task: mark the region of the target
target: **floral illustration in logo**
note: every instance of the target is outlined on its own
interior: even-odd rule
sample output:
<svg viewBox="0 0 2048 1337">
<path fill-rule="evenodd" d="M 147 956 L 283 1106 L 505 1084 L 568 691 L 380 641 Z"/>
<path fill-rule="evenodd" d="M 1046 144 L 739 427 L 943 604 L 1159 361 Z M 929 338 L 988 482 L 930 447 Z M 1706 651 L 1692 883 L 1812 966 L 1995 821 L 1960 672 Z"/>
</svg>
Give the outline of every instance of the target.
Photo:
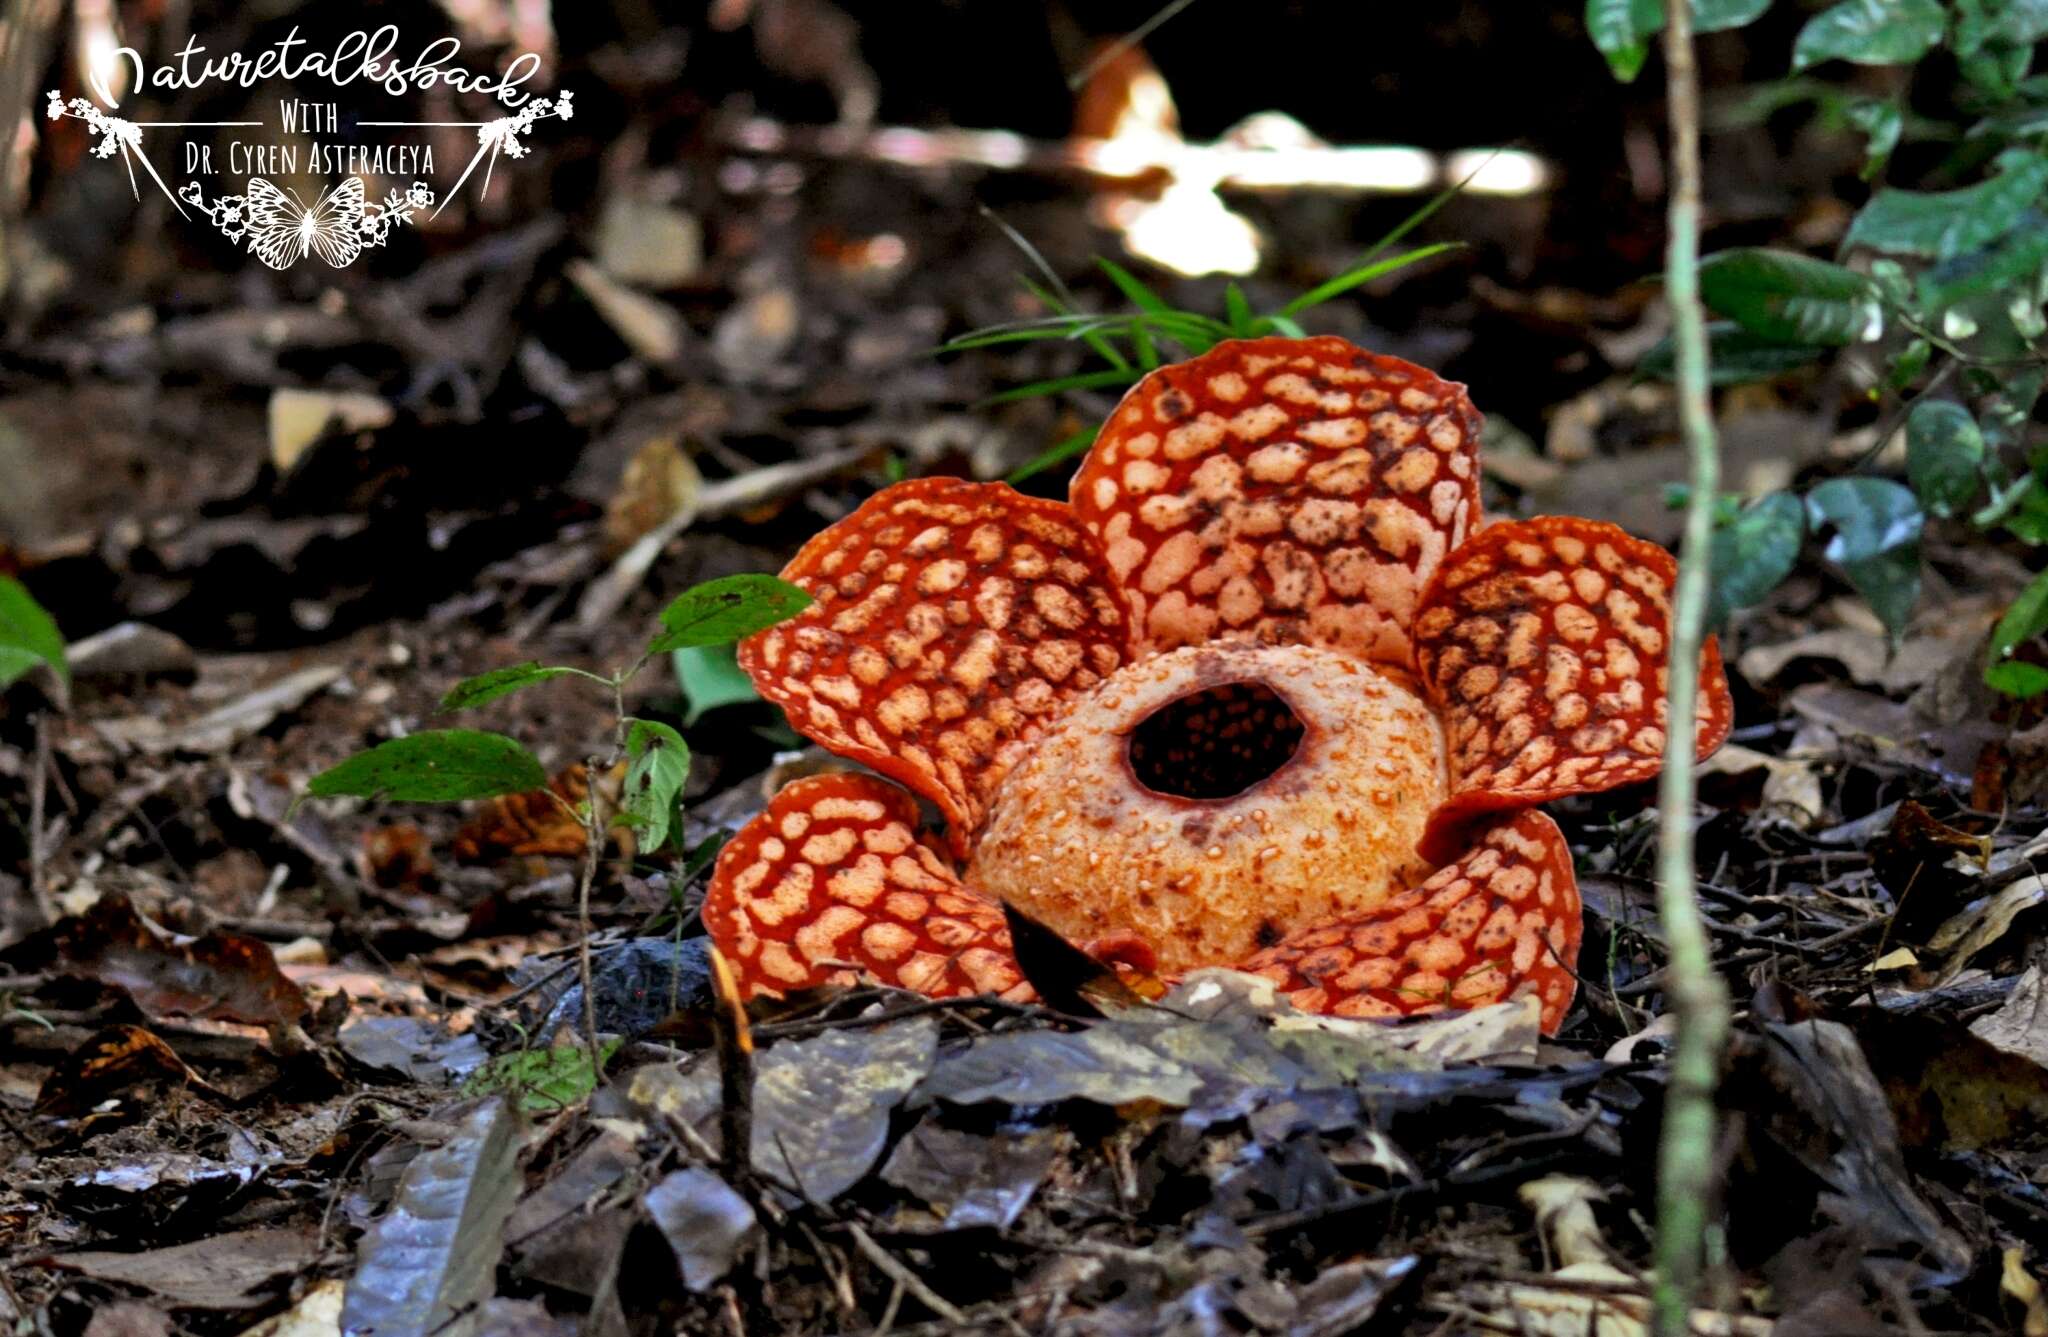
<svg viewBox="0 0 2048 1337">
<path fill-rule="evenodd" d="M 382 203 L 368 202 L 362 178 L 353 176 L 322 193 L 311 206 L 263 177 L 251 177 L 244 193 L 205 199 L 200 184 L 192 181 L 173 193 L 143 151 L 143 132 L 152 125 L 109 115 L 85 97 L 66 99 L 52 89 L 45 111 L 50 120 L 77 119 L 102 137 L 90 152 L 105 160 L 119 151 L 128 169 L 133 193 L 140 199 L 134 164 L 139 163 L 182 217 L 189 218 L 188 205 L 205 215 L 230 242 L 247 242 L 247 249 L 272 268 L 282 270 L 311 255 L 339 269 L 354 262 L 364 249 L 384 245 L 394 226 L 413 221 L 415 212 L 436 204 L 435 193 L 418 180 L 402 193 L 393 188 Z M 522 140 L 541 119 L 570 119 L 575 115 L 571 92 L 563 91 L 550 98 L 531 99 L 514 115 L 473 123 L 479 145 L 453 187 L 434 210 L 434 216 L 461 192 L 480 162 L 485 168 L 479 195 L 488 194 L 492 168 L 500 154 L 518 160 L 532 151 Z M 447 122 L 361 121 L 361 128 L 443 125 Z M 259 122 L 162 122 L 155 125 L 255 125 Z"/>
<path fill-rule="evenodd" d="M 413 213 L 433 202 L 433 193 L 423 182 L 414 182 L 403 194 L 393 188 L 382 203 L 366 203 L 364 182 L 357 176 L 326 192 L 309 208 L 264 178 L 251 178 L 245 194 L 218 196 L 207 202 L 198 182 L 188 183 L 179 193 L 186 202 L 207 216 L 230 242 L 247 241 L 247 249 L 271 268 L 283 270 L 311 253 L 337 268 L 351 264 L 365 248 L 384 245 L 393 227 L 412 220 Z"/>
<path fill-rule="evenodd" d="M 85 98 L 72 98 L 67 102 L 57 90 L 50 90 L 45 111 L 51 122 L 69 118 L 83 121 L 92 132 L 102 136 L 91 152 L 96 158 L 109 159 L 119 150 L 128 170 L 133 194 L 139 199 L 139 191 L 134 174 L 135 162 L 140 161 L 146 171 L 182 216 L 186 216 L 142 149 L 142 127 L 130 120 L 109 116 Z"/>
<path fill-rule="evenodd" d="M 458 194 L 480 161 L 485 164 L 485 175 L 479 194 L 487 194 L 492 170 L 500 153 L 515 160 L 524 157 L 531 151 L 521 138 L 539 121 L 551 117 L 569 121 L 574 115 L 571 91 L 562 91 L 553 98 L 540 98 L 529 102 L 514 116 L 499 118 L 477 125 L 479 145 L 448 197 L 451 201 Z M 366 124 L 404 124 L 379 122 Z"/>
</svg>

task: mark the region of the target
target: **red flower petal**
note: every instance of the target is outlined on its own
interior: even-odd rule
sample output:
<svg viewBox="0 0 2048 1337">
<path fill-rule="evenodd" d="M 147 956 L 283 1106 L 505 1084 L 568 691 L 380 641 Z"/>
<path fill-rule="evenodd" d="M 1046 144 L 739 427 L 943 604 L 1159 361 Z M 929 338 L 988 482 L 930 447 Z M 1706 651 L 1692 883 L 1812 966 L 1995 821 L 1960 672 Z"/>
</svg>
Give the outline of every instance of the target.
<svg viewBox="0 0 2048 1337">
<path fill-rule="evenodd" d="M 1332 919 L 1296 932 L 1252 958 L 1241 968 L 1274 980 L 1301 1010 L 1353 1017 L 1385 1017 L 1477 1006 L 1531 994 L 1540 1000 L 1543 1031 L 1555 1034 L 1576 991 L 1575 967 L 1582 927 L 1581 905 L 1570 852 L 1554 821 L 1538 811 L 1520 811 L 1479 829 L 1475 846 L 1420 885 L 1365 916 Z"/>
<path fill-rule="evenodd" d="M 949 820 L 955 851 L 964 855 L 990 793 L 1046 718 L 1127 661 L 1130 627 L 1127 607 L 1109 582 L 1097 547 L 1065 505 L 1022 496 L 1006 486 L 932 477 L 891 486 L 807 543 L 782 574 L 818 600 L 804 614 L 744 641 L 739 659 L 766 698 L 784 707 L 793 726 L 833 751 L 889 775 L 934 801 Z"/>
<path fill-rule="evenodd" d="M 1229 341 L 1188 362 L 1161 368 L 1133 387 L 1111 417 L 1072 483 L 1073 508 L 1102 542 L 1112 575 L 1129 597 L 1142 644 L 1157 651 L 1228 635 L 1329 646 L 1402 667 L 1411 665 L 1410 628 L 1422 590 L 1479 516 L 1477 447 L 1480 419 L 1461 387 L 1402 360 L 1366 352 L 1336 337 Z"/>
<path fill-rule="evenodd" d="M 784 789 L 720 851 L 701 917 L 715 944 L 733 965 L 744 997 L 870 979 L 938 997 L 1024 989 L 1000 905 L 966 888 L 938 854 L 917 837 L 917 801 L 902 789 L 869 775 L 837 773 L 799 779 Z"/>
<path fill-rule="evenodd" d="M 1419 668 L 1445 725 L 1452 793 L 1434 814 L 1420 846 L 1426 858 L 1441 858 L 1464 845 L 1462 829 L 1480 814 L 1640 781 L 1658 773 L 1665 741 L 1668 637 L 1676 561 L 1669 552 L 1606 523 L 1571 516 L 1491 525 L 1452 555 L 1424 599 L 1415 635 Z M 1709 636 L 1702 654 L 1697 729 L 1701 757 L 1724 741 L 1732 720 L 1732 705 L 1716 642 Z"/>
</svg>

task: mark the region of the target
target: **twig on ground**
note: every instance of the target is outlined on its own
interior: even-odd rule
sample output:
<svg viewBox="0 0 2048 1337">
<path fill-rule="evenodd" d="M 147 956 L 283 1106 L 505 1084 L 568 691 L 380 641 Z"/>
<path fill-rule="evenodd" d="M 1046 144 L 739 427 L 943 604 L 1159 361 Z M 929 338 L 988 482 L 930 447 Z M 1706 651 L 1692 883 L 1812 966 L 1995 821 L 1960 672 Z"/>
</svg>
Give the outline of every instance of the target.
<svg viewBox="0 0 2048 1337">
<path fill-rule="evenodd" d="M 845 1229 L 859 1251 L 875 1266 L 941 1318 L 966 1330 L 970 1327 L 967 1315 L 935 1292 L 911 1270 L 880 1247 L 858 1223 L 847 1222 Z"/>
</svg>

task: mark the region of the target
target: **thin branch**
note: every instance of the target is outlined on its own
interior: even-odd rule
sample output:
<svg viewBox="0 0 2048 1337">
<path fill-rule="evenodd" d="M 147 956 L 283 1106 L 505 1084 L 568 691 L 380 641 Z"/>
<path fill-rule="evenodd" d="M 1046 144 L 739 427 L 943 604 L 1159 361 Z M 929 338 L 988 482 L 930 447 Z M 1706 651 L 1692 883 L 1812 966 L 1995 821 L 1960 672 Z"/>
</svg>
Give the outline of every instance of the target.
<svg viewBox="0 0 2048 1337">
<path fill-rule="evenodd" d="M 935 1292 L 915 1273 L 880 1247 L 858 1223 L 848 1222 L 845 1228 L 856 1247 L 871 1263 L 945 1321 L 965 1331 L 970 1325 L 968 1316 Z"/>
<path fill-rule="evenodd" d="M 1695 893 L 1694 843 L 1696 715 L 1715 500 L 1721 477 L 1709 395 L 1708 348 L 1698 277 L 1701 188 L 1699 107 L 1690 0 L 1668 0 L 1665 34 L 1672 166 L 1666 291 L 1673 318 L 1681 422 L 1689 456 L 1690 489 L 1671 629 L 1667 738 L 1660 789 L 1659 904 L 1669 951 L 1670 1001 L 1677 1032 L 1660 1146 L 1655 1330 L 1659 1337 L 1683 1337 L 1702 1278 L 1713 1188 L 1717 1077 L 1729 1025 L 1727 994 L 1717 973 Z"/>
</svg>

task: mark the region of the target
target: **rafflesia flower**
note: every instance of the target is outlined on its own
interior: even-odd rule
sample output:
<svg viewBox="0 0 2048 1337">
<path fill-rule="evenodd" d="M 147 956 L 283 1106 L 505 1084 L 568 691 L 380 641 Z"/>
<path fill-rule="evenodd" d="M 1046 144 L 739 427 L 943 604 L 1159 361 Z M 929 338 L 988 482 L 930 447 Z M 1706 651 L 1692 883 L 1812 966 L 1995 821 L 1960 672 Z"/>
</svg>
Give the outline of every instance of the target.
<svg viewBox="0 0 2048 1337">
<path fill-rule="evenodd" d="M 1673 557 L 1609 524 L 1566 516 L 1480 525 L 1479 417 L 1461 387 L 1413 365 L 1327 338 L 1240 340 L 1149 375 L 1123 399 L 1073 480 L 1069 505 L 1025 497 L 1005 486 L 932 478 L 892 485 L 807 544 L 783 574 L 817 600 L 802 614 L 743 643 L 740 662 L 800 732 L 877 772 L 808 777 L 784 788 L 721 852 L 702 917 L 749 994 L 868 979 L 933 995 L 1026 993 L 1001 910 L 1005 900 L 1102 958 L 1168 973 L 1224 964 L 1272 978 L 1298 1008 L 1347 1016 L 1391 1016 L 1535 996 L 1546 1031 L 1557 1029 L 1575 992 L 1581 909 L 1569 848 L 1537 803 L 1644 780 L 1661 769 Z M 1716 646 L 1707 643 L 1695 731 L 1702 756 L 1725 738 L 1732 710 Z M 918 795 L 946 820 L 943 841 L 921 834 Z"/>
</svg>

